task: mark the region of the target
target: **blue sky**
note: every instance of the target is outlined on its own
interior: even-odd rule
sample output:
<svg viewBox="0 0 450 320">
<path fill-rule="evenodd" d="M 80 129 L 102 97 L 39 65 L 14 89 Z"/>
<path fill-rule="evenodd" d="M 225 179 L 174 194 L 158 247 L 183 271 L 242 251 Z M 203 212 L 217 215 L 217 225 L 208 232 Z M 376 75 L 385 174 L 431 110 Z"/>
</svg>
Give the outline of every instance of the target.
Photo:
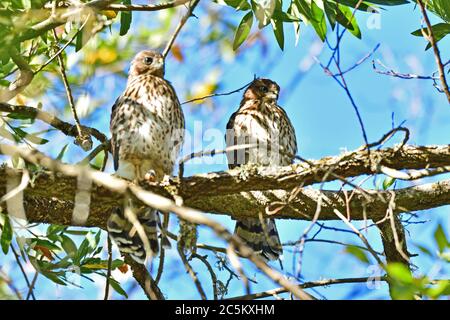
<svg viewBox="0 0 450 320">
<path fill-rule="evenodd" d="M 400 72 L 429 75 L 437 69 L 432 51 L 424 51 L 425 41 L 409 34 L 420 27 L 421 13 L 410 4 L 381 11 L 380 29 L 368 29 L 366 25 L 368 14 L 358 13 L 358 20 L 364 37 L 360 40 L 347 33 L 344 37 L 341 46 L 342 68 L 350 67 L 380 44 L 379 48 L 371 58 L 346 75 L 347 82 L 363 119 L 369 141 L 376 141 L 392 127 L 392 121 L 397 125 L 403 122 L 411 131 L 410 144 L 448 144 L 450 140 L 450 110 L 445 96 L 434 89 L 430 81 L 404 80 L 377 74 L 372 68 L 371 59 L 379 59 L 388 66 Z M 300 43 L 295 47 L 291 25 L 285 25 L 286 43 L 284 53 L 279 50 L 270 30 L 264 31 L 269 41 L 268 55 L 261 59 L 260 49 L 248 49 L 237 59 L 231 62 L 221 61 L 222 78 L 219 91 L 226 92 L 240 87 L 251 80 L 254 74 L 275 80 L 281 87 L 280 105 L 284 107 L 291 119 L 296 131 L 300 156 L 314 160 L 326 156 L 337 155 L 343 150 L 353 150 L 364 144 L 357 118 L 346 94 L 331 77 L 327 76 L 311 57 L 315 56 L 325 64 L 328 60 L 331 50 L 323 46 L 311 27 L 302 25 Z M 344 252 L 344 247 L 333 244 L 319 243 L 307 243 L 304 253 L 302 275 L 305 282 L 327 278 L 370 276 L 372 271 Z M 204 129 L 215 128 L 223 132 L 228 118 L 236 109 L 241 98 L 241 92 L 228 96 L 214 98 L 216 109 L 185 106 L 187 128 L 192 132 L 195 121 L 200 121 Z M 422 224 L 412 224 L 407 227 L 410 252 L 418 252 L 411 244 L 419 243 L 431 246 L 434 229 L 439 221 L 449 233 L 449 206 L 418 213 L 418 220 L 430 220 Z M 170 298 L 200 298 L 172 249 L 161 288 Z M 82 280 L 86 290 L 60 288 L 41 277 L 37 283 L 37 296 L 51 299 L 60 298 L 99 298 L 98 290 L 104 285 L 101 281 L 94 285 Z M 355 285 L 339 285 L 318 289 L 319 293 L 330 299 L 355 298 L 388 298 L 386 285 L 381 285 L 379 289 L 369 290 L 365 284 Z M 202 64 L 196 59 L 191 67 L 181 66 L 169 56 L 166 74 L 181 95 L 185 87 L 196 80 L 196 72 L 189 71 L 190 79 L 181 72 Z M 278 228 L 282 241 L 296 240 L 310 223 L 301 221 L 278 221 Z M 108 133 L 109 109 L 120 90 L 120 84 L 116 93 L 85 122 Z M 357 237 L 342 232 L 323 231 L 318 238 L 362 245 Z M 204 164 L 187 164 L 185 175 L 227 169 L 223 160 L 221 164 L 208 165 Z M 259 283 L 254 286 L 255 292 L 277 287 L 249 265 L 248 276 L 256 275 Z M 194 43 L 193 30 L 201 27 L 197 19 L 189 19 L 186 34 L 181 34 L 179 40 Z M 200 229 L 200 242 L 221 245 L 225 245 L 205 228 Z M 210 278 L 204 267 L 195 263 L 208 296 L 211 296 Z M 412 260 L 424 274 L 433 268 L 433 263 L 420 256 Z M 197 58 L 203 59 L 202 52 L 196 53 L 197 47 L 193 44 L 191 49 L 185 49 L 186 64 Z M 379 235 L 372 227 L 367 235 L 376 250 L 382 251 Z M 441 55 L 445 61 L 450 58 L 450 38 L 440 42 Z M 243 294 L 242 284 L 234 279 L 228 296 Z M 292 256 L 286 249 L 284 260 L 285 271 L 292 272 Z M 232 228 L 234 224 L 229 217 L 210 216 Z M 71 147 L 70 159 L 76 160 L 84 157 L 77 148 Z M 449 266 L 441 266 L 439 276 L 449 276 Z M 341 222 L 326 222 L 327 226 L 346 228 Z M 134 290 L 131 298 L 144 298 L 139 290 Z M 219 273 L 219 277 L 225 282 L 227 273 Z M 330 43 L 335 42 L 335 36 L 329 32 Z M 335 183 L 329 183 L 326 188 L 340 187 Z M 198 69 L 198 75 L 204 75 L 208 70 Z M 398 183 L 397 188 L 411 185 L 407 183 Z M 232 10 L 223 8 L 224 14 L 232 14 Z M 138 27 L 139 23 L 134 22 L 131 31 Z M 136 21 L 144 20 L 144 13 Z M 211 66 L 206 61 L 204 68 Z M 396 137 L 395 142 L 400 141 L 401 137 Z M 422 182 L 434 180 L 425 178 Z M 222 141 L 217 141 L 219 148 Z M 55 148 L 51 153 L 58 153 Z M 364 186 L 373 187 L 372 183 Z M 189 153 L 196 150 L 183 151 Z"/>
</svg>

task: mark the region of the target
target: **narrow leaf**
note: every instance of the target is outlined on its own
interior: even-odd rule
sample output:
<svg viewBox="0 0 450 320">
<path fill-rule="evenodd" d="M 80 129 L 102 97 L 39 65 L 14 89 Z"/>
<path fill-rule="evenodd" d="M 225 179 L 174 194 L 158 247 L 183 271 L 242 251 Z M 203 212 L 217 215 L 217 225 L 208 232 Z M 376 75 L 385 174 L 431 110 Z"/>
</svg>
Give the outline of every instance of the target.
<svg viewBox="0 0 450 320">
<path fill-rule="evenodd" d="M 233 44 L 233 50 L 235 50 L 240 47 L 240 46 L 247 38 L 250 32 L 253 22 L 253 13 L 250 11 L 244 16 L 237 29 L 236 32 Z"/>
</svg>

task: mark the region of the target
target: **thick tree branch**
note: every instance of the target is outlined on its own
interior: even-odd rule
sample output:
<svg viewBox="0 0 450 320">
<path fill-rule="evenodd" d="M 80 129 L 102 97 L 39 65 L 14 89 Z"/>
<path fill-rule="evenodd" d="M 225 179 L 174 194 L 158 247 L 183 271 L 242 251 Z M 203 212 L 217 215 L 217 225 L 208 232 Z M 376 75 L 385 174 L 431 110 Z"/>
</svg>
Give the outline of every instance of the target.
<svg viewBox="0 0 450 320">
<path fill-rule="evenodd" d="M 320 181 L 322 174 L 314 175 L 313 170 L 298 164 L 291 167 L 282 167 L 274 170 L 268 168 L 238 169 L 230 171 L 193 176 L 159 185 L 143 185 L 147 190 L 170 199 L 174 192 L 184 200 L 184 205 L 206 212 L 230 215 L 235 218 L 249 216 L 258 216 L 259 212 L 266 212 L 266 208 L 276 212 L 275 218 L 302 219 L 310 219 L 316 208 L 321 192 L 325 195 L 319 219 L 324 220 L 336 219 L 333 209 L 347 213 L 347 204 L 345 194 L 337 191 L 322 191 L 311 188 L 302 188 L 296 198 L 290 200 L 291 192 L 282 189 L 287 189 L 286 180 L 292 186 L 300 185 L 302 181 L 299 177 L 306 179 L 305 185 Z M 385 218 L 391 197 L 395 195 L 396 206 L 393 210 L 395 214 L 406 212 L 424 210 L 450 204 L 450 180 L 390 191 L 367 190 L 363 193 L 357 190 L 349 203 L 350 214 L 353 220 L 363 219 L 365 214 L 368 218 L 376 221 Z M 77 172 L 70 176 L 59 173 L 41 173 L 33 178 L 33 187 L 29 187 L 24 191 L 25 211 L 29 220 L 33 222 L 43 222 L 67 225 L 71 224 L 77 189 Z M 408 146 L 394 158 L 390 159 L 392 149 L 373 151 L 373 155 L 387 154 L 384 162 L 400 170 L 400 164 L 407 168 L 431 167 L 444 166 L 450 164 L 450 153 L 447 146 L 421 147 Z M 113 207 L 120 205 L 122 196 L 106 187 L 93 184 L 90 190 L 90 211 L 85 225 L 105 228 L 105 222 Z M 362 154 L 360 160 L 357 151 L 356 156 L 339 162 L 336 158 L 326 158 L 314 162 L 333 164 L 333 168 L 345 177 L 367 172 Z M 0 186 L 2 194 L 6 194 L 6 187 L 9 175 L 21 177 L 21 171 L 3 168 L 0 172 Z M 244 177 L 252 181 L 254 189 L 267 189 L 270 185 L 275 189 L 270 191 L 256 191 L 246 192 L 250 187 Z"/>
<path fill-rule="evenodd" d="M 319 160 L 315 160 L 284 167 L 256 167 L 252 166 L 221 172 L 197 175 L 185 178 L 179 188 L 182 195 L 192 194 L 193 198 L 197 194 L 214 196 L 218 194 L 222 195 L 254 190 L 274 190 L 279 189 L 290 190 L 298 186 L 305 186 L 328 181 L 336 180 L 336 175 L 347 178 L 363 175 L 379 173 L 382 166 L 398 170 L 416 170 L 443 167 L 450 165 L 450 145 L 428 146 L 418 146 L 406 145 L 401 148 L 389 148 L 371 151 L 371 163 L 365 150 L 359 150 L 332 157 L 326 157 Z"/>
</svg>

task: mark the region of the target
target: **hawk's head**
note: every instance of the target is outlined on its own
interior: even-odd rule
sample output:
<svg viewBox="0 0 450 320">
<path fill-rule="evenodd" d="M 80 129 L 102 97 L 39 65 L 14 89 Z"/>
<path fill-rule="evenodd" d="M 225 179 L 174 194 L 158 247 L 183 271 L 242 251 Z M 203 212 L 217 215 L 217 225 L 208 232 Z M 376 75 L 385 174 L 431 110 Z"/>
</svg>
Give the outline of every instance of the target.
<svg viewBox="0 0 450 320">
<path fill-rule="evenodd" d="M 130 71 L 130 76 L 136 76 L 148 74 L 163 78 L 164 74 L 164 58 L 160 53 L 156 51 L 145 50 L 138 53 L 133 60 L 131 64 Z"/>
<path fill-rule="evenodd" d="M 257 78 L 251 83 L 247 89 L 244 94 L 244 99 L 248 99 L 269 100 L 275 101 L 278 99 L 280 88 L 278 84 L 271 80 L 262 78 Z"/>
</svg>

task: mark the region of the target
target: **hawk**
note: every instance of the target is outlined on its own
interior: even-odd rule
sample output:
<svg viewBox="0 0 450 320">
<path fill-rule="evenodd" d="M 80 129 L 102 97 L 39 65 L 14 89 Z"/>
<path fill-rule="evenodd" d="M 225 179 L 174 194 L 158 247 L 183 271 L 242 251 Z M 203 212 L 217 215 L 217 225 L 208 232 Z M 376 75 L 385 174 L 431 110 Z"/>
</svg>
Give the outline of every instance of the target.
<svg viewBox="0 0 450 320">
<path fill-rule="evenodd" d="M 293 163 L 297 150 L 297 145 L 295 131 L 285 111 L 277 104 L 280 88 L 277 83 L 268 79 L 258 78 L 253 81 L 244 93 L 243 98 L 237 111 L 233 113 L 227 124 L 226 141 L 227 147 L 251 143 L 251 147 L 227 152 L 228 165 L 230 169 L 247 164 L 252 164 L 264 166 L 284 166 Z M 256 252 L 267 260 L 277 260 L 282 253 L 282 248 L 274 219 L 265 218 L 261 221 L 257 218 L 241 218 L 236 221 L 235 234 L 243 240 Z"/>
<path fill-rule="evenodd" d="M 136 55 L 131 64 L 126 88 L 116 101 L 112 108 L 110 126 L 111 136 L 111 147 L 116 174 L 121 177 L 136 182 L 149 177 L 154 181 L 160 181 L 167 175 L 172 174 L 174 165 L 180 151 L 184 136 L 184 116 L 176 93 L 170 82 L 164 79 L 164 58 L 160 53 L 153 51 L 141 51 Z M 145 231 L 151 252 L 146 251 L 142 236 L 136 230 L 136 225 L 127 218 L 124 210 L 118 209 L 110 216 L 107 226 L 110 236 L 118 246 L 121 252 L 130 254 L 132 258 L 140 263 L 144 263 L 147 256 L 155 254 L 159 251 L 159 247 L 157 235 L 158 215 L 154 209 L 146 207 L 137 210 L 135 215 L 138 221 Z"/>
</svg>

